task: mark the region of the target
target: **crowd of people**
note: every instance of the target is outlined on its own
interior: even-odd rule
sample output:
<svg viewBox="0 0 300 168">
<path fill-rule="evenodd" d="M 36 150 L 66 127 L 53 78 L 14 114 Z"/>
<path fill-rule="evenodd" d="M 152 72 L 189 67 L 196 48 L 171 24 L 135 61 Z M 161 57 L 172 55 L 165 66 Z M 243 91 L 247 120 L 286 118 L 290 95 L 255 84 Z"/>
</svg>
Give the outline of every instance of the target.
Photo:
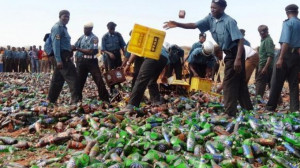
<svg viewBox="0 0 300 168">
<path fill-rule="evenodd" d="M 163 103 L 158 87 L 157 81 L 160 75 L 162 83 L 174 74 L 179 81 L 184 77 L 183 69 L 188 69 L 190 77 L 209 78 L 213 80 L 220 80 L 218 76 L 220 64 L 224 63 L 224 79 L 218 91 L 223 90 L 225 113 L 231 117 L 236 117 L 238 101 L 243 109 L 249 110 L 253 109 L 247 85 L 253 72 L 256 68 L 255 83 L 257 96 L 263 98 L 267 85 L 270 90 L 269 99 L 265 110 L 275 111 L 278 103 L 280 103 L 280 94 L 285 80 L 289 81 L 290 95 L 290 111 L 299 111 L 299 94 L 298 77 L 300 62 L 300 21 L 298 17 L 298 6 L 294 4 L 288 5 L 285 9 L 288 19 L 284 21 L 280 40 L 281 50 L 276 50 L 267 25 L 259 25 L 257 31 L 261 38 L 261 45 L 254 50 L 249 42 L 244 38 L 246 30 L 238 28 L 236 21 L 224 12 L 228 3 L 224 0 L 212 0 L 211 7 L 211 13 L 203 19 L 195 23 L 182 23 L 171 21 L 165 23 L 164 28 L 168 29 L 178 27 L 186 29 L 200 29 L 199 40 L 193 44 L 188 56 L 184 57 L 184 50 L 176 44 L 165 43 L 161 51 L 159 60 L 137 56 L 127 51 L 125 42 L 121 34 L 115 31 L 117 24 L 110 21 L 107 25 L 108 32 L 101 38 L 101 50 L 98 49 L 99 38 L 93 32 L 93 23 L 84 24 L 83 34 L 74 45 L 71 45 L 67 27 L 70 17 L 70 12 L 66 10 L 59 11 L 59 20 L 52 28 L 51 32 L 44 41 L 50 40 L 53 51 L 53 56 L 49 56 L 39 46 L 39 50 L 34 46 L 27 51 L 23 48 L 9 50 L 9 46 L 4 51 L 5 72 L 28 72 L 28 65 L 31 65 L 31 72 L 48 72 L 53 66 L 53 74 L 49 92 L 48 99 L 51 103 L 56 103 L 65 81 L 69 84 L 71 95 L 71 104 L 82 100 L 82 91 L 89 72 L 98 87 L 99 98 L 109 105 L 111 95 L 116 89 L 115 85 L 110 86 L 110 92 L 106 88 L 96 55 L 100 52 L 103 56 L 103 60 L 106 71 L 122 67 L 127 75 L 132 64 L 134 64 L 134 69 L 132 83 L 132 89 L 128 105 L 121 111 L 130 112 L 135 108 L 139 106 L 147 86 L 149 90 L 152 105 L 159 105 Z M 217 45 L 206 40 L 206 31 L 210 31 Z M 72 60 L 74 57 L 76 66 Z"/>
<path fill-rule="evenodd" d="M 41 46 L 37 49 L 35 45 L 31 46 L 27 49 L 24 47 L 12 47 L 8 45 L 6 48 L 2 47 L 0 49 L 0 57 L 1 61 L 3 64 L 3 72 L 22 72 L 43 73 L 47 73 L 54 69 L 55 63 L 53 57 L 50 57 L 43 51 Z"/>
</svg>

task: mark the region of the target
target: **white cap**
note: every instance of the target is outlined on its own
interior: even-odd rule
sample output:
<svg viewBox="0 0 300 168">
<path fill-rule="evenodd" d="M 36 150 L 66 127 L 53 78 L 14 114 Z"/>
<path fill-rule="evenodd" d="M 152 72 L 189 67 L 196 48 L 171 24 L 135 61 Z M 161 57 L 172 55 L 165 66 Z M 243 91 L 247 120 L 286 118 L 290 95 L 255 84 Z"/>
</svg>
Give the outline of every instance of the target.
<svg viewBox="0 0 300 168">
<path fill-rule="evenodd" d="M 93 28 L 93 24 L 94 23 L 90 22 L 86 24 L 85 23 L 84 28 Z"/>
<path fill-rule="evenodd" d="M 203 50 L 202 50 L 204 55 L 207 56 L 211 56 L 209 55 L 213 54 L 214 50 L 214 44 L 212 42 L 208 41 L 206 41 L 205 43 L 204 41 L 202 48 L 203 46 Z"/>
<path fill-rule="evenodd" d="M 168 51 L 171 45 L 169 44 L 171 43 L 166 42 L 165 41 L 164 46 L 166 49 Z"/>
</svg>

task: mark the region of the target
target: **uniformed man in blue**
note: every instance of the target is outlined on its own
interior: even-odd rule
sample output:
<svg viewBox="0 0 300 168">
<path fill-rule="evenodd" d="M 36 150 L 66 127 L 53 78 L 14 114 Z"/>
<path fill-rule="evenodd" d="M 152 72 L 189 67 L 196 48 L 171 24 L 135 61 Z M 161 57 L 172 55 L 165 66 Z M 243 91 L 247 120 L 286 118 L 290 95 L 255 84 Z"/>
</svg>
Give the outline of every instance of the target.
<svg viewBox="0 0 300 168">
<path fill-rule="evenodd" d="M 208 16 L 201 20 L 195 23 L 180 23 L 173 21 L 166 22 L 164 26 L 165 29 L 179 27 L 187 29 L 194 29 L 198 28 L 202 32 L 210 31 L 213 38 L 216 42 L 222 49 L 226 56 L 224 60 L 225 64 L 224 91 L 224 101 L 225 113 L 232 117 L 235 117 L 237 112 L 237 101 L 239 101 L 241 107 L 247 110 L 253 109 L 248 89 L 245 78 L 245 63 L 244 40 L 242 35 L 237 26 L 237 22 L 231 17 L 224 13 L 227 3 L 225 0 L 212 0 L 211 7 L 211 12 Z"/>
<path fill-rule="evenodd" d="M 17 72 L 21 72 L 21 59 L 20 61 L 21 57 L 21 53 L 22 55 L 21 51 L 22 53 L 21 48 L 22 47 L 17 47 L 17 51 L 15 52 L 17 52 L 16 57 L 16 66 Z"/>
<path fill-rule="evenodd" d="M 66 25 L 68 24 L 70 18 L 70 14 L 68 10 L 63 10 L 59 12 L 59 21 L 52 27 L 50 36 L 52 41 L 52 45 L 55 58 L 57 65 L 54 70 L 50 86 L 49 94 L 48 95 L 48 99 L 51 103 L 55 103 L 57 100 L 61 91 L 65 81 L 68 83 L 70 89 L 71 95 L 71 103 L 76 103 L 79 99 L 79 94 L 78 79 L 75 66 L 70 59 L 72 56 L 72 51 L 76 48 L 70 44 L 71 38 L 68 33 Z"/>
<path fill-rule="evenodd" d="M 171 77 L 173 75 L 173 71 L 175 71 L 176 78 L 177 80 L 181 80 L 182 78 L 182 69 L 184 61 L 183 59 L 184 55 L 184 50 L 182 48 L 175 44 L 171 45 L 167 48 L 168 54 L 169 52 L 169 57 L 170 63 L 167 68 L 167 73 L 166 71 L 167 78 Z"/>
<path fill-rule="evenodd" d="M 277 58 L 275 67 L 273 68 L 273 72 L 271 82 L 271 87 L 269 99 L 266 109 L 270 111 L 275 111 L 277 105 L 278 99 L 280 96 L 284 82 L 287 78 L 289 84 L 290 96 L 290 111 L 294 112 L 299 110 L 299 94 L 298 77 L 300 62 L 300 21 L 298 17 L 298 6 L 294 4 L 290 4 L 285 9 L 288 19 L 283 22 L 283 25 L 281 35 L 279 42 L 281 45 L 281 50 L 278 58 Z"/>
<path fill-rule="evenodd" d="M 22 51 L 20 51 L 19 56 L 19 63 L 20 61 L 19 66 L 19 71 L 22 72 L 28 71 L 27 66 L 28 68 L 27 61 L 27 52 L 25 51 L 25 47 L 22 47 Z"/>
<path fill-rule="evenodd" d="M 99 99 L 108 103 L 109 101 L 109 95 L 104 83 L 100 69 L 98 64 L 98 60 L 96 55 L 98 54 L 98 45 L 99 41 L 97 36 L 93 34 L 92 29 L 93 31 L 93 23 L 88 23 L 84 25 L 84 35 L 81 36 L 75 44 L 76 50 L 77 51 L 75 55 L 76 59 L 77 70 L 79 83 L 79 89 L 80 99 L 82 99 L 82 91 L 84 87 L 88 74 L 90 72 L 98 88 Z"/>
<path fill-rule="evenodd" d="M 202 44 L 206 41 L 206 33 L 200 33 L 199 36 L 199 41 L 193 44 L 188 56 L 189 57 L 192 52 L 197 48 L 202 48 Z M 186 59 L 188 59 L 187 57 Z"/>
<path fill-rule="evenodd" d="M 244 45 L 251 47 L 251 45 L 249 41 L 244 38 Z M 244 29 L 240 29 L 241 34 L 242 32 L 243 37 L 245 37 L 245 30 Z"/>
<path fill-rule="evenodd" d="M 12 72 L 12 61 L 13 63 L 12 54 L 11 48 L 8 44 L 7 48 L 4 53 L 5 61 L 6 62 L 5 67 L 5 71 L 3 72 Z"/>
<path fill-rule="evenodd" d="M 128 112 L 132 111 L 134 107 L 139 107 L 141 101 L 143 97 L 143 96 L 147 86 L 148 87 L 150 95 L 150 97 L 152 105 L 159 105 L 162 103 L 158 87 L 157 80 L 159 76 L 167 64 L 169 64 L 169 57 L 168 53 L 164 47 L 163 48 L 160 55 L 160 59 L 158 60 L 151 59 L 149 58 L 145 58 L 142 64 L 140 69 L 134 86 L 127 106 L 122 110 L 120 111 L 124 112 Z M 136 56 L 132 54 L 130 59 L 128 60 L 132 61 L 132 57 L 136 57 Z M 166 74 L 163 74 L 164 78 L 166 77 Z"/>
<path fill-rule="evenodd" d="M 125 48 L 126 44 L 121 34 L 120 33 L 115 31 L 115 27 L 117 26 L 114 22 L 110 22 L 107 24 L 108 32 L 102 37 L 101 50 L 104 52 L 108 52 L 113 54 L 107 55 L 105 53 L 104 58 L 106 66 L 106 69 L 110 70 L 113 69 L 120 67 L 122 64 L 121 54 L 120 50 L 122 50 L 124 54 L 125 52 Z"/>
<path fill-rule="evenodd" d="M 13 59 L 12 64 L 12 69 L 14 72 L 18 72 L 18 59 L 19 61 L 18 56 L 18 52 L 15 47 L 12 47 L 12 61 Z"/>
<path fill-rule="evenodd" d="M 198 48 L 193 51 L 188 58 L 187 61 L 189 64 L 190 73 L 190 77 L 212 78 L 212 73 L 214 66 L 216 62 L 216 59 L 215 59 L 213 54 L 214 50 L 214 46 L 212 42 L 208 41 L 209 42 L 204 42 L 204 43 L 201 48 Z"/>
</svg>

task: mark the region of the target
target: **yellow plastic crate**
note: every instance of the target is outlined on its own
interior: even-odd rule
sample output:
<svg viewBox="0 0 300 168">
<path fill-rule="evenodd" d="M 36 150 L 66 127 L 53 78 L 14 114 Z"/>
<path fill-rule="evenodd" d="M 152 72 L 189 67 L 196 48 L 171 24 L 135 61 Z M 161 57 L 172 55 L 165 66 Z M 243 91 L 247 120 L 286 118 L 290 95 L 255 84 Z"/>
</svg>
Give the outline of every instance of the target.
<svg viewBox="0 0 300 168">
<path fill-rule="evenodd" d="M 208 79 L 196 77 L 192 77 L 191 82 L 190 91 L 197 91 L 201 90 L 201 91 L 210 93 L 212 88 L 213 82 L 213 81 Z"/>
<path fill-rule="evenodd" d="M 129 42 L 128 48 L 127 48 L 129 52 L 141 57 L 151 58 L 152 59 L 159 60 L 161 51 L 166 33 L 162 31 L 144 26 L 137 24 L 135 24 L 132 32 L 130 41 Z"/>
</svg>

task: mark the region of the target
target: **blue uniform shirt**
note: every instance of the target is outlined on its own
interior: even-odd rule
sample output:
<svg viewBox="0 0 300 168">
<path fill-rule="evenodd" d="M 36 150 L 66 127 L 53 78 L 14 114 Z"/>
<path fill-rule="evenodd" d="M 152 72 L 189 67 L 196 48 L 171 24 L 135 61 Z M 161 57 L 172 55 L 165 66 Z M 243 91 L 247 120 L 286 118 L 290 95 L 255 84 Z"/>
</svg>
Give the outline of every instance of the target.
<svg viewBox="0 0 300 168">
<path fill-rule="evenodd" d="M 125 47 L 126 45 L 126 44 L 123 38 L 119 32 L 115 32 L 114 34 L 110 34 L 109 32 L 105 34 L 102 38 L 101 49 L 105 51 L 109 51 L 120 50 L 120 49 Z"/>
<path fill-rule="evenodd" d="M 10 50 L 5 50 L 4 54 L 5 58 L 12 58 L 12 51 Z"/>
<path fill-rule="evenodd" d="M 237 25 L 237 22 L 232 18 L 226 14 L 224 13 L 222 17 L 218 19 L 214 18 L 210 13 L 208 16 L 201 20 L 196 23 L 196 24 L 198 28 L 201 32 L 205 32 L 209 30 L 211 33 L 213 38 L 216 42 L 221 48 L 223 50 L 228 50 L 236 46 L 237 46 L 238 42 L 237 40 L 244 38 L 243 37 Z"/>
<path fill-rule="evenodd" d="M 19 59 L 21 59 L 21 53 L 22 55 L 21 51 L 16 51 L 17 53 L 16 52 L 16 57 Z"/>
<path fill-rule="evenodd" d="M 189 53 L 189 55 L 197 48 L 202 48 L 202 46 L 203 44 L 198 41 L 199 42 L 197 42 L 193 44 L 191 49 Z"/>
<path fill-rule="evenodd" d="M 296 48 L 300 47 L 300 21 L 297 17 L 293 17 L 283 22 L 283 26 L 279 43 L 288 43 L 290 47 L 295 48 Z"/>
<path fill-rule="evenodd" d="M 166 58 L 167 58 L 167 65 L 170 64 L 169 54 L 166 49 L 167 48 L 163 47 L 162 48 L 160 56 L 162 56 Z"/>
<path fill-rule="evenodd" d="M 57 22 L 52 28 L 50 38 L 51 36 L 53 50 L 55 58 L 57 62 L 61 62 L 61 51 L 64 50 L 71 51 L 71 42 L 70 44 L 71 38 L 69 34 L 68 35 L 67 27 L 60 22 Z"/>
<path fill-rule="evenodd" d="M 26 51 L 22 51 L 18 54 L 20 54 L 19 58 L 22 59 L 26 59 L 27 57 L 27 52 Z"/>
<path fill-rule="evenodd" d="M 95 36 L 92 32 L 89 36 L 83 35 L 81 36 L 75 44 L 75 47 L 83 49 L 93 50 L 93 54 L 91 55 L 96 55 L 98 52 L 98 43 L 99 41 L 97 36 Z M 77 57 L 81 57 L 86 54 L 83 53 L 79 51 L 77 51 L 75 55 Z"/>
<path fill-rule="evenodd" d="M 14 59 L 18 59 L 18 53 L 20 52 L 16 51 L 12 51 L 12 58 Z"/>
<path fill-rule="evenodd" d="M 214 65 L 216 61 L 216 60 L 213 55 L 209 56 L 205 56 L 202 51 L 204 50 L 201 48 L 197 48 L 192 52 L 187 60 L 188 63 L 193 64 L 205 64 L 210 68 L 212 68 Z"/>
<path fill-rule="evenodd" d="M 174 64 L 175 63 L 181 60 L 179 59 L 182 58 L 184 55 L 184 50 L 178 46 L 176 45 L 172 45 L 170 48 L 169 57 L 170 63 Z"/>
<path fill-rule="evenodd" d="M 249 41 L 245 39 L 244 40 L 244 45 L 251 47 L 251 45 Z"/>
</svg>

